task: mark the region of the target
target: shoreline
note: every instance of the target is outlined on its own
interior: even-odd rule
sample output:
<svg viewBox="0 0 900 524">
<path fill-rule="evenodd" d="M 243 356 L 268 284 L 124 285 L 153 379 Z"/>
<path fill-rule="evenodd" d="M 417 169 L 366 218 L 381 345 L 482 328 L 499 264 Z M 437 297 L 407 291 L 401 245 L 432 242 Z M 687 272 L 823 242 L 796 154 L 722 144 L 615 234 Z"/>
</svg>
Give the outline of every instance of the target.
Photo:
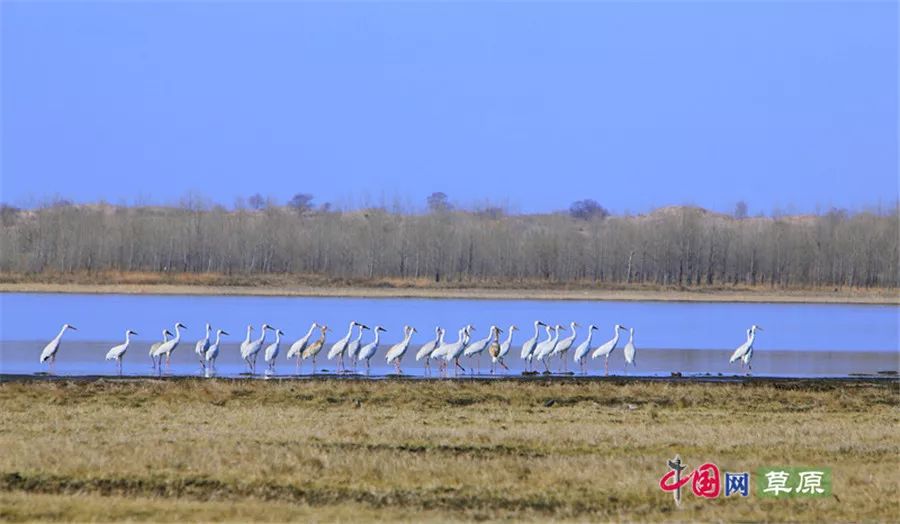
<svg viewBox="0 0 900 524">
<path fill-rule="evenodd" d="M 165 295 L 291 297 L 330 298 L 436 299 L 493 300 L 563 300 L 586 301 L 668 302 L 759 303 L 882 305 L 900 305 L 900 292 L 880 289 L 876 291 L 826 291 L 780 290 L 772 291 L 704 289 L 692 290 L 667 290 L 515 289 L 477 288 L 420 288 L 356 286 L 242 286 L 183 284 L 89 284 L 20 282 L 16 283 L 0 283 L 0 294 L 12 293 Z"/>
<path fill-rule="evenodd" d="M 144 375 L 121 376 L 115 375 L 65 375 L 0 373 L 0 383 L 28 384 L 45 382 L 68 383 L 121 383 L 125 384 L 165 382 L 202 384 L 211 380 L 233 384 L 262 382 L 275 384 L 284 383 L 333 382 L 386 383 L 394 382 L 403 383 L 438 384 L 448 383 L 467 384 L 492 383 L 512 383 L 575 384 L 606 383 L 618 385 L 635 384 L 664 384 L 675 385 L 682 384 L 729 385 L 779 386 L 802 390 L 820 388 L 824 386 L 835 387 L 848 384 L 871 386 L 884 386 L 897 387 L 900 383 L 899 375 L 880 372 L 876 374 L 819 377 L 786 376 L 706 375 L 636 376 L 608 376 L 528 375 L 457 377 L 382 376 L 372 377 L 358 375 L 348 376 L 327 374 L 268 377 L 256 376 L 240 376 L 206 377 L 182 375 L 166 375 L 162 376 Z"/>
</svg>

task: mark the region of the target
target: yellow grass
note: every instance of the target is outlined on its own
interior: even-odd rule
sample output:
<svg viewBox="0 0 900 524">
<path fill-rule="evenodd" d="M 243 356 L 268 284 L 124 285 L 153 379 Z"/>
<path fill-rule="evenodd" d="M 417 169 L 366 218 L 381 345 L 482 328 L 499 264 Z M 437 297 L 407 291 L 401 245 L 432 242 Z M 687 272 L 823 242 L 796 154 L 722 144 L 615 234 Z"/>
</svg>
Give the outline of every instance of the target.
<svg viewBox="0 0 900 524">
<path fill-rule="evenodd" d="M 898 383 L 765 382 L 726 384 L 584 381 L 427 382 L 423 381 L 240 381 L 171 380 L 10 382 L 0 385 L 0 517 L 4 520 L 540 520 L 796 520 L 805 521 L 892 520 L 899 513 Z M 758 497 L 700 500 L 687 493 L 681 510 L 656 486 L 668 459 L 678 452 L 690 467 L 709 460 L 732 472 L 770 465 L 827 466 L 834 471 L 834 496 L 828 499 L 769 500 Z"/>
<path fill-rule="evenodd" d="M 373 279 L 336 279 L 310 275 L 237 275 L 177 273 L 127 272 L 104 271 L 94 272 L 22 274 L 18 273 L 0 273 L 0 292 L 91 293 L 219 295 L 304 296 L 382 298 L 455 298 L 478 299 L 586 300 L 740 302 L 896 304 L 900 304 L 900 290 L 880 288 L 798 288 L 782 289 L 765 286 L 740 286 L 722 285 L 689 287 L 644 285 L 599 285 L 595 282 L 499 281 L 444 282 L 438 284 L 428 279 L 377 278 Z"/>
</svg>

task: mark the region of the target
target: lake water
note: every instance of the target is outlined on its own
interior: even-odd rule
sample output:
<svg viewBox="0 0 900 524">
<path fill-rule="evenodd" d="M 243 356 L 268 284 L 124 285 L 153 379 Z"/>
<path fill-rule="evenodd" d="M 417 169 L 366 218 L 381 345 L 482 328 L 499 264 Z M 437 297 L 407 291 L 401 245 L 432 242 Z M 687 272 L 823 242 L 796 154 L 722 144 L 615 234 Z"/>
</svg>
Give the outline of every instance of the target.
<svg viewBox="0 0 900 524">
<path fill-rule="evenodd" d="M 148 346 L 161 338 L 161 331 L 179 321 L 188 325 L 167 374 L 198 375 L 203 372 L 192 351 L 207 321 L 230 332 L 218 360 L 218 376 L 237 376 L 246 370 L 237 348 L 251 322 L 256 336 L 263 321 L 286 332 L 276 368 L 276 375 L 296 374 L 296 364 L 284 359 L 289 345 L 306 332 L 312 321 L 327 323 L 333 330 L 318 361 L 318 372 L 334 372 L 337 363 L 323 358 L 331 343 L 345 335 L 350 320 L 387 327 L 379 351 L 372 360 L 372 377 L 394 372 L 384 361 L 384 351 L 401 338 L 404 323 L 418 328 L 402 365 L 405 375 L 422 376 L 427 371 L 413 358 L 420 345 L 432 339 L 435 325 L 448 329 L 447 340 L 455 340 L 457 330 L 469 322 L 477 327 L 474 340 L 487 336 L 490 325 L 519 325 L 507 363 L 515 375 L 524 369 L 518 356 L 521 343 L 533 335 L 533 320 L 567 325 L 574 320 L 582 325 L 573 348 L 585 338 L 587 324 L 599 325 L 592 347 L 610 338 L 615 322 L 634 328 L 638 367 L 628 369 L 628 375 L 666 376 L 676 371 L 688 375 L 743 374 L 739 364 L 728 365 L 729 354 L 746 339 L 745 330 L 753 323 L 763 327 L 754 346 L 753 372 L 755 376 L 829 376 L 868 375 L 897 371 L 900 366 L 900 343 L 898 339 L 899 306 L 643 302 L 387 299 L 270 297 L 37 294 L 0 294 L 0 374 L 33 374 L 47 371 L 47 366 L 38 362 L 40 351 L 66 321 L 79 329 L 65 334 L 54 371 L 58 375 L 117 375 L 114 363 L 102 359 L 109 348 L 122 342 L 126 328 L 138 332 L 124 360 L 124 374 L 152 375 Z M 625 374 L 622 351 L 628 335 L 623 335 L 610 360 L 610 374 Z M 603 374 L 603 360 L 589 361 L 589 374 Z M 480 372 L 490 373 L 489 358 L 481 358 Z M 304 361 L 302 373 L 311 373 L 311 364 Z M 577 372 L 569 351 L 568 369 Z M 468 369 L 475 364 L 463 357 L 462 364 Z M 561 364 L 555 358 L 551 365 L 555 372 Z M 266 368 L 260 355 L 258 372 Z M 362 343 L 372 339 L 367 331 Z"/>
</svg>

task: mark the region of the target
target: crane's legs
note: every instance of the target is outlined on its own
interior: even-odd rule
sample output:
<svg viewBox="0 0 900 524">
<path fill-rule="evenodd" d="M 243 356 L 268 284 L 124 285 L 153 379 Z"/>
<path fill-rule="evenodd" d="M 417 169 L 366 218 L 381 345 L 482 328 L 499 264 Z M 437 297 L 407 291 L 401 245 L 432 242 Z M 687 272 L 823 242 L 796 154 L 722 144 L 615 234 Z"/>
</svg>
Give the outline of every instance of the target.
<svg viewBox="0 0 900 524">
<path fill-rule="evenodd" d="M 501 365 L 506 371 L 509 371 L 509 369 L 507 365 L 502 361 L 504 360 L 498 360 L 498 361 Z"/>
<path fill-rule="evenodd" d="M 396 373 L 401 376 L 402 372 L 400 368 L 400 360 L 398 359 L 396 360 L 395 361 Z"/>
<path fill-rule="evenodd" d="M 465 368 L 459 363 L 459 359 L 458 357 L 454 360 L 456 367 L 458 367 L 464 373 L 466 372 Z"/>
<path fill-rule="evenodd" d="M 605 362 L 605 376 L 607 376 L 609 375 L 608 362 L 608 355 L 605 359 L 604 364 Z"/>
<path fill-rule="evenodd" d="M 370 373 L 370 361 L 368 358 L 366 361 L 366 375 L 368 376 Z"/>
</svg>

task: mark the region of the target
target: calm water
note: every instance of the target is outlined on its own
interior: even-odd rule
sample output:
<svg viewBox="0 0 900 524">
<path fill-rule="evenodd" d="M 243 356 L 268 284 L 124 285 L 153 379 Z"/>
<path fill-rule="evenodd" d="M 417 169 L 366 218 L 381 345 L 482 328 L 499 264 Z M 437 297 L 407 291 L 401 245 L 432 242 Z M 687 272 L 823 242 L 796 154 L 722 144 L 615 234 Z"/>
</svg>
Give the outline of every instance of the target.
<svg viewBox="0 0 900 524">
<path fill-rule="evenodd" d="M 233 376 L 245 371 L 237 350 L 250 322 L 257 328 L 264 321 L 285 331 L 276 374 L 296 374 L 296 364 L 284 358 L 289 345 L 307 331 L 311 321 L 324 322 L 333 328 L 326 346 L 345 335 L 350 320 L 387 327 L 380 350 L 372 360 L 372 376 L 381 376 L 394 370 L 384 364 L 384 351 L 401 338 L 403 323 L 419 328 L 401 367 L 406 374 L 421 375 L 426 371 L 413 358 L 420 345 L 432 338 L 435 324 L 448 328 L 447 340 L 455 340 L 458 327 L 470 322 L 476 326 L 475 340 L 487 335 L 490 324 L 519 326 L 507 362 L 514 374 L 522 370 L 518 347 L 533 334 L 532 322 L 537 319 L 567 325 L 572 321 L 599 325 L 592 347 L 610 338 L 615 322 L 634 328 L 638 368 L 628 368 L 628 375 L 715 374 L 741 373 L 740 366 L 727 364 L 729 354 L 745 340 L 745 331 L 753 322 L 765 328 L 757 337 L 753 362 L 755 375 L 788 376 L 842 376 L 899 370 L 900 346 L 898 342 L 898 306 L 621 302 L 307 298 L 101 295 L 2 294 L 0 298 L 0 373 L 39 373 L 47 370 L 37 359 L 44 345 L 66 321 L 80 329 L 65 335 L 56 363 L 55 374 L 116 374 L 114 363 L 102 360 L 108 348 L 122 342 L 126 327 L 138 332 L 123 362 L 125 374 L 145 375 L 152 373 L 148 352 L 149 344 L 159 340 L 162 329 L 180 321 L 188 326 L 168 372 L 177 375 L 202 373 L 192 350 L 207 321 L 230 332 L 217 363 L 219 376 Z M 621 349 L 627 339 L 624 335 L 610 359 L 610 374 L 624 374 Z M 337 366 L 320 355 L 317 371 L 333 372 Z M 590 374 L 604 373 L 602 359 L 589 362 Z M 481 358 L 481 373 L 489 373 L 489 358 Z M 584 338 L 586 330 L 582 327 L 573 348 Z M 301 372 L 309 374 L 312 365 L 305 361 Z M 577 371 L 569 354 L 568 369 Z M 555 359 L 551 365 L 556 371 L 561 364 Z M 260 354 L 258 371 L 265 368 Z M 462 360 L 467 369 L 476 363 Z M 362 343 L 372 338 L 367 331 Z"/>
</svg>

